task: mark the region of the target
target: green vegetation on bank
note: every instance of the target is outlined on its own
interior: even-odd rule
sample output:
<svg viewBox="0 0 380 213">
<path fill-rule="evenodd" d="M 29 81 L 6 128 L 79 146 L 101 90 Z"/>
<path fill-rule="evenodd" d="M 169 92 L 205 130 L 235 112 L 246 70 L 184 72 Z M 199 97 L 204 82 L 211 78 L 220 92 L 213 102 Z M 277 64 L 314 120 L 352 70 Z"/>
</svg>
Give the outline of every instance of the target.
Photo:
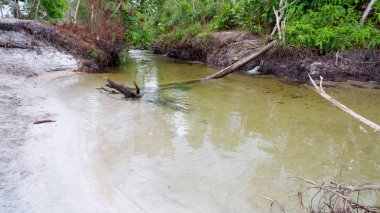
<svg viewBox="0 0 380 213">
<path fill-rule="evenodd" d="M 89 32 L 95 35 L 106 32 L 111 37 L 120 36 L 124 34 L 125 42 L 136 47 L 150 48 L 157 40 L 163 40 L 168 44 L 175 44 L 185 38 L 189 38 L 199 35 L 210 35 L 213 31 L 234 30 L 250 31 L 264 37 L 269 36 L 275 25 L 276 20 L 272 7 L 278 8 L 279 0 L 138 0 L 38 0 L 0 0 L 0 11 L 2 17 L 11 15 L 21 18 L 34 18 L 67 22 L 87 28 Z M 363 26 L 359 22 L 371 0 L 287 0 L 286 14 L 286 32 L 285 41 L 287 45 L 304 46 L 320 49 L 321 53 L 359 47 L 380 47 L 380 0 L 374 4 Z"/>
<path fill-rule="evenodd" d="M 278 7 L 279 0 L 199 0 L 163 0 L 159 1 L 150 1 L 150 4 L 140 5 L 140 10 L 134 14 L 138 23 L 140 37 L 135 37 L 136 44 L 148 47 L 159 38 L 171 42 L 177 42 L 184 38 L 221 30 L 240 30 L 249 31 L 264 36 L 268 36 L 272 30 L 276 22 L 272 6 Z M 363 26 L 359 24 L 360 19 L 370 0 L 299 0 L 294 2 L 289 1 L 286 10 L 286 43 L 290 45 L 314 47 L 323 52 L 342 50 L 357 47 L 380 47 L 380 0 L 374 5 Z"/>
</svg>

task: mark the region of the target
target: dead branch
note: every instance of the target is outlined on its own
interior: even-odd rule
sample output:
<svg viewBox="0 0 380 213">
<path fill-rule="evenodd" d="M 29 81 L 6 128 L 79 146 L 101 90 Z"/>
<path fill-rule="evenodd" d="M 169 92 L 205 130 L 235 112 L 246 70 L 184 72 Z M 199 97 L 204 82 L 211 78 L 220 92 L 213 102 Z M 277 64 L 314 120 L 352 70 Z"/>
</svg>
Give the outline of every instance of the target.
<svg viewBox="0 0 380 213">
<path fill-rule="evenodd" d="M 308 75 L 317 93 L 321 95 L 322 97 L 331 102 L 331 103 L 347 113 L 356 119 L 374 129 L 375 132 L 379 132 L 380 130 L 380 126 L 377 124 L 369 120 L 358 114 L 344 105 L 339 102 L 325 92 L 322 86 L 323 78 L 324 77 L 320 77 L 321 79 L 320 84 L 318 87 L 310 75 L 309 73 Z"/>
<path fill-rule="evenodd" d="M 330 212 L 360 212 L 372 213 L 377 212 L 380 208 L 379 206 L 375 206 L 367 205 L 360 200 L 359 197 L 361 192 L 376 191 L 380 191 L 380 185 L 366 184 L 362 184 L 358 186 L 345 186 L 344 184 L 338 183 L 331 181 L 324 182 L 320 184 L 305 178 L 301 177 L 294 177 L 306 182 L 311 185 L 307 190 L 316 189 L 316 192 L 311 192 L 313 195 L 309 205 L 309 209 L 311 209 L 311 212 L 329 212 L 327 209 L 330 209 Z M 313 198 L 317 198 L 316 202 Z M 352 199 L 356 196 L 357 199 Z M 302 193 L 301 195 L 301 201 L 302 199 Z M 313 208 L 319 208 L 316 210 Z"/>
<path fill-rule="evenodd" d="M 119 94 L 121 93 L 117 91 L 112 89 L 108 89 L 104 87 L 100 87 L 95 89 L 103 90 L 109 93 L 110 94 Z"/>
<path fill-rule="evenodd" d="M 106 23 L 107 25 L 110 20 L 115 14 L 119 9 L 121 5 L 123 2 L 122 0 L 121 0 L 116 8 L 109 18 L 107 19 Z"/>
<path fill-rule="evenodd" d="M 29 49 L 33 48 L 32 46 L 20 43 L 12 42 L 0 42 L 0 47 L 9 48 L 16 48 L 25 49 Z"/>
<path fill-rule="evenodd" d="M 127 98 L 139 98 L 140 96 L 140 90 L 136 83 L 134 81 L 135 87 L 135 91 L 133 91 L 134 89 L 125 85 L 117 83 L 108 78 L 106 78 L 106 79 L 108 83 L 106 86 L 107 86 L 118 91 L 123 94 Z"/>
<path fill-rule="evenodd" d="M 279 208 L 281 212 L 285 213 L 286 212 L 284 206 L 280 204 L 277 200 L 272 199 L 268 197 L 267 197 L 257 194 L 257 196 L 258 196 L 269 201 L 271 201 L 271 206 L 275 205 Z"/>
<path fill-rule="evenodd" d="M 218 72 L 203 79 L 204 80 L 208 80 L 217 78 L 221 78 L 235 71 L 241 67 L 245 65 L 254 59 L 261 55 L 265 53 L 270 49 L 276 44 L 276 41 L 273 41 L 269 43 L 249 56 L 229 66 L 223 69 Z"/>
<path fill-rule="evenodd" d="M 252 45 L 258 45 L 259 41 L 257 39 L 255 40 L 245 40 L 237 42 L 233 42 L 226 45 L 228 46 L 237 45 L 243 43 L 250 43 Z"/>
<path fill-rule="evenodd" d="M 285 27 L 286 23 L 285 10 L 288 6 L 287 1 L 285 0 L 280 0 L 279 4 L 279 8 L 277 11 L 274 5 L 273 7 L 273 11 L 276 19 L 276 24 L 270 36 L 271 38 L 276 34 L 274 33 L 278 32 L 278 37 L 280 41 L 285 42 Z M 297 1 L 293 1 L 293 2 L 288 5 L 290 5 Z"/>
<path fill-rule="evenodd" d="M 33 122 L 33 124 L 40 124 L 44 123 L 57 122 L 55 120 L 45 119 L 46 120 L 41 120 Z"/>
</svg>

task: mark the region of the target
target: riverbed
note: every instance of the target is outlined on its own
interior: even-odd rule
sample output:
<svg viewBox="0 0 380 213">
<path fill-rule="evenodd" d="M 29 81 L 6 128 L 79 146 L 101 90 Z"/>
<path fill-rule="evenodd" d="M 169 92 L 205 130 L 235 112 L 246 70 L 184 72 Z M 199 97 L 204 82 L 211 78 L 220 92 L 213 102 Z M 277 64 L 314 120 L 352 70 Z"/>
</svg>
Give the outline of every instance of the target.
<svg viewBox="0 0 380 213">
<path fill-rule="evenodd" d="M 124 64 L 117 68 L 109 68 L 110 73 L 100 74 L 50 72 L 39 77 L 44 89 L 52 92 L 54 99 L 44 98 L 48 110 L 53 111 L 57 122 L 51 127 L 53 133 L 47 135 L 44 124 L 32 129 L 31 136 L 40 135 L 39 141 L 52 143 L 54 148 L 65 151 L 55 152 L 58 156 L 40 158 L 47 161 L 54 159 L 46 168 L 54 168 L 54 163 L 64 168 L 55 168 L 57 174 L 52 181 L 47 175 L 43 179 L 47 185 L 60 182 L 59 176 L 66 179 L 60 186 L 67 187 L 66 191 L 54 191 L 57 187 L 52 187 L 53 193 L 60 202 L 50 204 L 50 208 L 39 207 L 34 209 L 43 212 L 47 210 L 57 210 L 64 205 L 63 195 L 76 195 L 66 200 L 73 205 L 72 212 L 84 212 L 88 206 L 99 211 L 132 212 L 270 212 L 270 202 L 257 195 L 273 197 L 289 205 L 289 209 L 294 210 L 298 201 L 297 192 L 308 186 L 292 176 L 306 177 L 315 181 L 338 180 L 350 183 L 366 180 L 373 183 L 380 183 L 380 134 L 373 131 L 321 98 L 311 87 L 303 84 L 289 84 L 270 76 L 250 76 L 242 74 L 233 74 L 222 79 L 194 82 L 190 84 L 172 84 L 200 79 L 218 70 L 199 63 L 190 63 L 152 54 L 145 51 L 130 51 Z M 360 114 L 375 122 L 380 124 L 380 89 L 358 88 L 342 84 L 336 87 L 328 87 L 325 91 Z M 109 94 L 97 88 L 104 86 L 106 77 L 132 85 L 134 80 L 141 87 L 142 99 L 126 100 L 120 95 Z M 39 203 L 31 197 L 27 197 L 33 206 Z M 75 208 L 75 200 L 84 197 L 83 201 L 78 201 L 79 208 Z M 50 198 L 47 191 L 41 199 Z M 378 202 L 377 197 L 371 197 L 372 202 Z M 36 195 L 40 188 L 34 187 Z"/>
</svg>

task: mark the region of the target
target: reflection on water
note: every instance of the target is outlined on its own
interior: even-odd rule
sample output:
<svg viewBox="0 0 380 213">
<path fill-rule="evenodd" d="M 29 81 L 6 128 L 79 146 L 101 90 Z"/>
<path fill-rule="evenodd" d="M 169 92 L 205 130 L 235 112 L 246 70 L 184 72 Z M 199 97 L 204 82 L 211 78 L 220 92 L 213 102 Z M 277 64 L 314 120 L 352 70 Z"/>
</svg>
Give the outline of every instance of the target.
<svg viewBox="0 0 380 213">
<path fill-rule="evenodd" d="M 369 128 L 366 133 L 360 130 L 360 126 L 367 128 L 343 112 L 329 104 L 311 89 L 305 86 L 286 85 L 271 77 L 252 77 L 235 74 L 222 79 L 177 85 L 171 83 L 197 80 L 217 70 L 200 64 L 173 63 L 173 59 L 157 56 L 141 51 L 131 51 L 126 65 L 114 70 L 114 74 L 102 74 L 98 75 L 84 74 L 69 77 L 77 81 L 67 80 L 59 92 L 65 101 L 79 112 L 85 126 L 87 149 L 103 183 L 105 193 L 111 200 L 117 191 L 145 212 L 268 212 L 269 204 L 256 195 L 275 196 L 279 199 L 296 202 L 296 197 L 288 198 L 306 185 L 288 177 L 301 176 L 318 181 L 341 178 L 347 182 L 370 178 L 371 182 L 379 182 L 380 164 L 378 154 L 380 150 L 380 134 L 373 133 Z M 342 86 L 337 88 L 327 88 L 328 92 L 342 102 L 375 122 L 380 123 L 380 90 L 360 89 Z M 115 100 L 94 89 L 104 84 L 104 76 L 109 76 L 113 79 L 130 84 L 135 80 L 142 88 L 143 98 L 139 100 Z"/>
</svg>

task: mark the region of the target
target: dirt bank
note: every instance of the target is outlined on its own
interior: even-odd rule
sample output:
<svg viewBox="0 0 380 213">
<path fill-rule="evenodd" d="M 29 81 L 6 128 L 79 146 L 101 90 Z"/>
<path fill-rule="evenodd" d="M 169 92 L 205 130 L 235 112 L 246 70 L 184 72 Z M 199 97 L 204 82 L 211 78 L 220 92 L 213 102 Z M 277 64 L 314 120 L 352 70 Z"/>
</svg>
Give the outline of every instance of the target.
<svg viewBox="0 0 380 213">
<path fill-rule="evenodd" d="M 360 81 L 373 81 L 380 82 L 380 49 L 358 49 L 322 55 L 316 50 L 308 48 L 284 47 L 278 47 L 271 50 L 265 55 L 243 67 L 242 71 L 250 70 L 261 64 L 259 72 L 265 74 L 272 74 L 281 77 L 289 77 L 304 82 L 308 80 L 307 73 L 310 73 L 316 77 L 323 76 L 325 80 L 341 82 L 349 80 Z M 219 32 L 208 35 L 202 35 L 191 38 L 186 38 L 179 42 L 158 41 L 154 46 L 154 52 L 157 54 L 166 54 L 171 57 L 175 57 L 187 60 L 198 60 L 216 66 L 225 67 L 253 53 L 262 42 L 261 38 L 245 32 L 228 31 L 230 32 Z"/>
<path fill-rule="evenodd" d="M 2 32 L 2 42 L 15 45 L 20 46 L 24 49 L 36 50 L 41 42 L 74 56 L 79 60 L 80 64 L 79 68 L 81 71 L 94 72 L 101 72 L 105 66 L 114 66 L 119 64 L 121 53 L 123 50 L 123 45 L 115 45 L 111 40 L 103 39 L 99 37 L 89 35 L 78 28 L 65 25 L 56 26 L 43 24 L 36 21 L 12 19 L 0 19 L 0 32 Z M 20 34 L 30 38 L 21 41 L 17 41 Z M 19 34 L 14 37 L 14 33 Z"/>
</svg>

